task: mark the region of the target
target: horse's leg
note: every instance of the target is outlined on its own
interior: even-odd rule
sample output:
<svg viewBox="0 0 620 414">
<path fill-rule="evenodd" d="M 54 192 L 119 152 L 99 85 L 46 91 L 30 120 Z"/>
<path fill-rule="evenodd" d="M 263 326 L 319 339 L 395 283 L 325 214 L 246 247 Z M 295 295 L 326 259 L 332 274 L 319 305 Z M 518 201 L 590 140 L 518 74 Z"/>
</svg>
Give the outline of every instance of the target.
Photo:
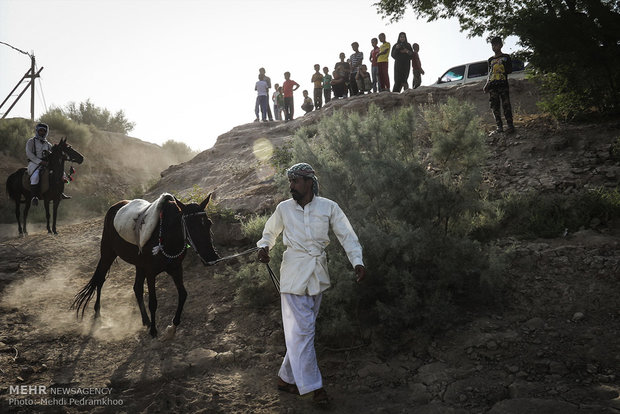
<svg viewBox="0 0 620 414">
<path fill-rule="evenodd" d="M 31 198 L 27 197 L 25 203 L 25 205 L 23 213 L 23 234 L 26 235 L 28 234 L 27 229 L 27 219 L 30 207 L 31 207 Z"/>
<path fill-rule="evenodd" d="M 176 333 L 176 329 L 180 323 L 181 315 L 187 296 L 187 292 L 184 286 L 183 279 L 183 268 L 180 266 L 179 268 L 166 272 L 172 277 L 178 292 L 178 304 L 176 312 L 173 321 L 173 325 L 167 327 L 166 331 L 164 335 L 164 340 L 172 339 Z"/>
<path fill-rule="evenodd" d="M 56 225 L 58 209 L 60 203 L 60 199 L 54 199 L 53 202 L 53 219 L 52 230 L 55 235 L 59 234 L 57 232 Z"/>
<path fill-rule="evenodd" d="M 155 286 L 155 279 L 156 275 L 154 273 L 150 273 L 146 275 L 149 297 L 149 307 L 151 320 L 150 333 L 151 337 L 157 337 L 156 320 L 156 316 L 157 302 Z"/>
<path fill-rule="evenodd" d="M 50 226 L 50 217 L 49 204 L 49 200 L 45 198 L 44 203 L 45 211 L 47 226 L 48 233 L 51 234 L 52 232 Z"/>
<path fill-rule="evenodd" d="M 143 326 L 150 326 L 150 320 L 147 314 L 146 309 L 144 303 L 144 296 L 143 298 L 144 290 L 144 281 L 146 276 L 146 272 L 144 268 L 136 266 L 136 275 L 133 289 L 136 297 L 142 318 Z"/>
<path fill-rule="evenodd" d="M 18 225 L 19 236 L 20 235 L 21 237 L 24 233 L 24 231 L 22 228 L 20 218 L 20 203 L 19 198 L 15 203 L 15 213 Z M 24 224 L 24 229 L 25 227 L 25 222 Z"/>
<path fill-rule="evenodd" d="M 102 248 L 101 256 L 94 274 L 93 278 L 96 282 L 97 294 L 95 303 L 94 307 L 95 313 L 94 318 L 100 318 L 101 298 L 101 293 L 102 287 L 105 281 L 105 278 L 112 264 L 117 256 L 113 250 L 105 251 Z"/>
</svg>

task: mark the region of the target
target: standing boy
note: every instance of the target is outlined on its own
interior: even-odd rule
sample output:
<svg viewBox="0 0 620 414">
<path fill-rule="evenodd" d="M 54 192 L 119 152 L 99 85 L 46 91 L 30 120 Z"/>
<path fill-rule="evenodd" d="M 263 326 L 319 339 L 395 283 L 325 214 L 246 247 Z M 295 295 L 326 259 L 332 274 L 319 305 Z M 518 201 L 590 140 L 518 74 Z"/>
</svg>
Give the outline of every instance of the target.
<svg viewBox="0 0 620 414">
<path fill-rule="evenodd" d="M 321 108 L 322 104 L 323 76 L 320 72 L 320 67 L 319 63 L 314 65 L 315 72 L 312 77 L 311 81 L 314 85 L 314 108 L 317 110 Z"/>
<path fill-rule="evenodd" d="M 259 73 L 259 79 L 257 83 L 256 81 L 255 88 L 257 92 L 257 102 L 260 108 L 263 123 L 267 121 L 268 96 L 268 85 L 265 79 L 265 75 Z M 258 111 L 256 111 L 256 118 L 255 122 L 259 121 L 258 120 Z"/>
<path fill-rule="evenodd" d="M 501 49 L 503 45 L 502 39 L 498 37 L 491 38 L 491 44 L 494 55 L 488 59 L 489 68 L 487 81 L 483 89 L 484 93 L 489 92 L 490 96 L 490 105 L 498 128 L 490 134 L 495 134 L 504 132 L 501 116 L 500 105 L 503 109 L 507 124 L 507 133 L 514 132 L 513 118 L 509 94 L 508 74 L 512 72 L 512 63 L 510 55 L 502 53 Z"/>
<path fill-rule="evenodd" d="M 293 92 L 298 89 L 300 85 L 295 81 L 290 79 L 290 72 L 284 72 L 285 81 L 283 84 L 284 104 L 285 122 L 292 120 L 294 115 L 294 107 Z"/>
<path fill-rule="evenodd" d="M 325 103 L 327 103 L 331 101 L 332 88 L 331 84 L 332 80 L 332 76 L 329 73 L 329 68 L 324 66 L 323 70 L 324 74 L 323 79 L 323 87 L 324 99 Z"/>
<path fill-rule="evenodd" d="M 390 83 L 388 70 L 388 66 L 389 56 L 391 48 L 391 44 L 386 41 L 386 37 L 384 33 L 380 33 L 378 37 L 382 44 L 380 47 L 380 50 L 377 56 L 377 60 L 379 79 L 379 91 L 390 91 Z"/>
<path fill-rule="evenodd" d="M 349 81 L 350 96 L 358 95 L 358 91 L 356 77 L 363 60 L 363 52 L 359 51 L 359 45 L 357 42 L 353 42 L 351 45 L 354 52 L 350 57 L 351 71 Z"/>
<path fill-rule="evenodd" d="M 412 69 L 413 77 L 412 88 L 414 89 L 418 88 L 421 84 L 421 76 L 425 73 L 421 66 L 421 62 L 419 56 L 419 46 L 417 43 L 413 43 L 412 48 L 413 48 L 412 63 Z"/>
<path fill-rule="evenodd" d="M 378 42 L 377 38 L 371 38 L 371 44 L 373 48 L 370 53 L 371 69 L 372 85 L 372 89 L 375 94 L 377 91 L 378 74 L 379 72 L 377 59 L 380 52 L 380 48 L 378 46 Z"/>
<path fill-rule="evenodd" d="M 272 97 L 273 104 L 274 108 L 274 112 L 275 120 L 282 120 L 281 117 L 282 108 L 279 103 L 279 101 L 282 101 L 281 93 L 281 89 L 277 83 L 276 83 L 274 87 L 274 91 Z"/>
</svg>

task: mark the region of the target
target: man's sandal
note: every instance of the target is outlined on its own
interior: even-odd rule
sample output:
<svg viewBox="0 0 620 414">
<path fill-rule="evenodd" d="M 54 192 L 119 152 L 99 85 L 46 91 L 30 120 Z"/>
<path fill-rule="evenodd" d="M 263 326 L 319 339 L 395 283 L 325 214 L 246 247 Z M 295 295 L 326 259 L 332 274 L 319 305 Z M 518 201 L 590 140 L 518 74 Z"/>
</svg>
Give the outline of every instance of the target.
<svg viewBox="0 0 620 414">
<path fill-rule="evenodd" d="M 284 381 L 280 378 L 278 376 L 278 380 L 277 387 L 279 391 L 281 391 L 293 394 L 299 395 L 299 392 L 297 387 L 295 384 L 291 384 Z"/>
<path fill-rule="evenodd" d="M 314 391 L 313 400 L 314 403 L 321 405 L 325 405 L 329 403 L 329 398 L 327 393 L 324 388 L 321 388 Z"/>
</svg>

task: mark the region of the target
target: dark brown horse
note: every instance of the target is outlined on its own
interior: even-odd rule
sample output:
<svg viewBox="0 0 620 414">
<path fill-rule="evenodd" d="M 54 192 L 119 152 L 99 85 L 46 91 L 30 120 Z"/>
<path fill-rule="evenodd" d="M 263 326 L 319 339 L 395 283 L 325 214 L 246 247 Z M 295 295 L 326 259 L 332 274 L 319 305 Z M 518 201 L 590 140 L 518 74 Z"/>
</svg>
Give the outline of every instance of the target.
<svg viewBox="0 0 620 414">
<path fill-rule="evenodd" d="M 41 184 L 49 178 L 49 188 L 41 193 L 43 198 L 45 207 L 48 233 L 52 233 L 57 234 L 56 225 L 58 207 L 60 203 L 64 189 L 64 165 L 65 161 L 74 162 L 78 164 L 82 163 L 84 158 L 79 152 L 74 149 L 67 143 L 66 138 L 61 140 L 58 144 L 53 145 L 49 155 L 45 159 L 48 163 L 40 175 Z M 20 168 L 8 177 L 6 184 L 6 189 L 9 196 L 15 203 L 15 213 L 18 224 L 19 236 L 27 234 L 26 222 L 31 203 L 32 195 L 27 174 L 27 168 Z M 50 228 L 50 217 L 49 204 L 51 200 L 53 203 L 53 223 Z M 25 205 L 23 213 L 23 227 L 20 221 L 20 203 Z M 42 177 L 45 173 L 48 177 Z"/>
<path fill-rule="evenodd" d="M 185 256 L 188 244 L 196 251 L 205 265 L 220 258 L 213 246 L 210 229 L 212 224 L 205 211 L 211 194 L 200 204 L 193 203 L 185 205 L 169 194 L 162 205 L 158 226 L 140 252 L 138 246 L 125 241 L 119 234 L 114 225 L 114 219 L 118 211 L 129 202 L 126 200 L 118 202 L 109 209 L 105 217 L 100 250 L 101 256 L 93 276 L 86 286 L 76 295 L 71 308 L 75 308 L 79 316 L 81 308 L 83 314 L 96 289 L 97 295 L 94 307 L 96 319 L 100 316 L 100 304 L 101 290 L 112 263 L 117 256 L 136 267 L 134 290 L 144 325 L 150 327 L 151 337 L 157 336 L 156 317 L 157 301 L 155 287 L 155 277 L 164 270 L 172 277 L 178 292 L 178 305 L 172 324 L 165 333 L 168 338 L 172 337 L 179 323 L 187 293 L 183 283 L 183 271 L 182 262 Z M 146 311 L 143 298 L 145 278 L 148 286 L 150 319 Z"/>
</svg>

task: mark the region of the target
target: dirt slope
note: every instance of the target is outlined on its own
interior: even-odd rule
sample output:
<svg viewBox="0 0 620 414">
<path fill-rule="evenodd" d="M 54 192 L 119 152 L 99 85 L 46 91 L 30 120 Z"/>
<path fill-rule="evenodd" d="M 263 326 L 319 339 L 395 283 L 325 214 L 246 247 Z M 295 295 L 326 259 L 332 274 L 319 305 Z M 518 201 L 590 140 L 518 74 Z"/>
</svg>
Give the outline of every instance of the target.
<svg viewBox="0 0 620 414">
<path fill-rule="evenodd" d="M 92 302 L 82 323 L 68 309 L 74 295 L 91 277 L 97 262 L 102 218 L 70 225 L 61 223 L 59 237 L 41 233 L 0 242 L 0 412 L 115 412 L 294 413 L 317 412 L 309 399 L 276 392 L 274 380 L 285 351 L 277 295 L 268 307 L 256 309 L 233 305 L 233 290 L 226 280 L 214 277 L 217 267 L 204 268 L 192 253 L 185 261 L 185 282 L 189 295 L 176 338 L 169 343 L 151 339 L 143 328 L 133 294 L 134 269 L 122 261 L 114 265 L 103 289 L 101 322 L 93 323 Z M 511 294 L 504 307 L 493 312 L 471 310 L 465 323 L 432 338 L 415 331 L 406 332 L 403 344 L 373 344 L 359 349 L 331 350 L 318 343 L 319 362 L 328 392 L 333 398 L 329 411 L 339 413 L 620 413 L 620 223 L 607 222 L 553 239 L 523 241 L 509 238 L 497 242 L 512 252 L 508 275 Z M 492 191 L 573 192 L 596 186 L 617 186 L 619 164 L 610 151 L 611 144 L 620 134 L 619 120 L 590 125 L 558 125 L 523 113 L 517 123 L 519 133 L 491 144 L 487 184 Z M 256 137 L 266 137 L 278 146 L 300 125 L 321 116 L 319 112 L 287 124 L 251 124 L 238 127 L 221 137 L 215 147 L 191 161 L 167 170 L 154 191 L 187 191 L 197 182 L 209 189 L 217 187 L 221 203 L 230 202 L 241 209 L 268 208 L 276 199 L 269 178 L 240 166 L 261 164 L 251 150 Z M 158 308 L 157 320 L 160 333 L 169 324 L 176 306 L 176 290 L 170 278 L 162 274 L 157 280 Z M 388 102 L 427 96 L 427 91 L 415 91 L 389 98 L 367 97 Z M 17 385 L 46 386 L 47 394 L 18 394 Z M 335 104 L 357 108 L 367 104 L 363 98 Z M 64 398 L 49 393 L 50 386 L 75 393 Z M 219 244 L 216 233 L 215 244 L 224 254 L 242 248 Z M 85 396 L 76 393 L 92 387 L 107 394 Z"/>
</svg>

